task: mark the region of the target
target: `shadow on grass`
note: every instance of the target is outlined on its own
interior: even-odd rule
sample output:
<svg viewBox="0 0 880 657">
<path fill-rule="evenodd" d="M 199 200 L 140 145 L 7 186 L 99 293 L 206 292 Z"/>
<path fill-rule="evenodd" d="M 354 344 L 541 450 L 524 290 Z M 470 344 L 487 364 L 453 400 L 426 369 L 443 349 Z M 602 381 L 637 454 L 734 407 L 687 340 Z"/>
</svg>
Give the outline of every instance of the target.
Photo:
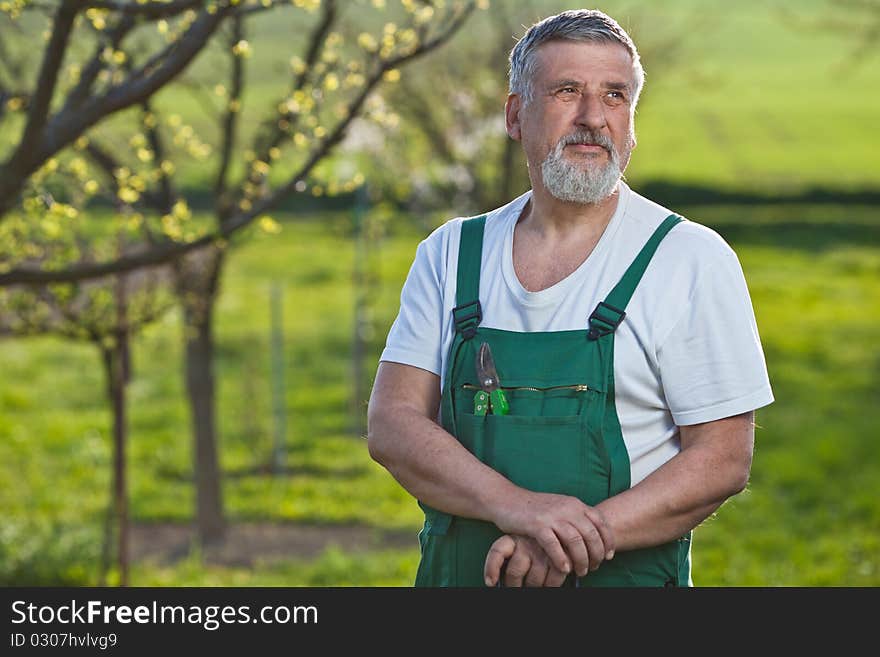
<svg viewBox="0 0 880 657">
<path fill-rule="evenodd" d="M 671 206 L 688 218 L 715 230 L 731 243 L 804 250 L 810 252 L 822 251 L 845 245 L 880 244 L 880 208 L 875 204 L 846 204 L 828 205 L 804 203 L 777 204 L 758 205 L 738 204 L 720 204 Z"/>
<path fill-rule="evenodd" d="M 132 526 L 132 557 L 137 561 L 150 561 L 163 565 L 172 565 L 181 561 L 195 558 L 205 564 L 232 567 L 252 567 L 278 561 L 316 559 L 333 545 L 350 554 L 387 549 L 417 548 L 417 534 L 410 530 L 388 529 L 357 523 L 292 523 L 270 522 L 234 522 L 229 524 L 222 538 L 201 546 L 192 523 L 138 523 Z"/>
<path fill-rule="evenodd" d="M 266 478 L 276 477 L 280 478 L 311 477 L 342 479 L 353 479 L 365 476 L 368 472 L 367 467 L 359 466 L 339 467 L 335 468 L 315 465 L 295 466 L 283 466 L 276 470 L 269 464 L 259 464 L 251 466 L 224 470 L 222 477 L 227 479 Z M 194 479 L 191 474 L 168 468 L 157 470 L 157 477 L 171 481 L 193 483 Z"/>
<path fill-rule="evenodd" d="M 875 225 L 836 222 L 823 224 L 811 222 L 784 221 L 777 223 L 760 225 L 746 223 L 734 224 L 718 224 L 711 226 L 730 243 L 766 246 L 817 252 L 828 250 L 839 246 L 880 244 L 880 222 Z"/>
<path fill-rule="evenodd" d="M 223 475 L 228 478 L 267 477 L 277 476 L 284 477 L 311 476 L 344 479 L 351 479 L 363 476 L 368 473 L 368 469 L 362 466 L 353 466 L 338 468 L 311 465 L 307 466 L 282 466 L 276 470 L 269 464 L 261 464 L 255 466 L 226 470 Z"/>
</svg>

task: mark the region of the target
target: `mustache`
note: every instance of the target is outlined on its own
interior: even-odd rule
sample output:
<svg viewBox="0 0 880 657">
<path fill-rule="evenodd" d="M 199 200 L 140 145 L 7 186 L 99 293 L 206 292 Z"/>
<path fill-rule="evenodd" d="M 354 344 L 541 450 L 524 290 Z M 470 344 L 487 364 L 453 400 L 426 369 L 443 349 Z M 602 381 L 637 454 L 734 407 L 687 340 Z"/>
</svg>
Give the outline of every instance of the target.
<svg viewBox="0 0 880 657">
<path fill-rule="evenodd" d="M 603 147 L 611 154 L 614 150 L 614 145 L 610 138 L 605 135 L 588 130 L 580 130 L 561 138 L 558 144 L 560 149 L 567 145 L 573 144 L 596 145 Z"/>
</svg>

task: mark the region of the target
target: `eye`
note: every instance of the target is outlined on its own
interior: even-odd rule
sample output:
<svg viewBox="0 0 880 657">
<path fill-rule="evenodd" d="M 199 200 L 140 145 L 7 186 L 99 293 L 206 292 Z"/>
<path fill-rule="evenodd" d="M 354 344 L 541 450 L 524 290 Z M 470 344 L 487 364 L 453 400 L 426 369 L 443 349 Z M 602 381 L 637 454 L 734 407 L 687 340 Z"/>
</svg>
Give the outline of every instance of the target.
<svg viewBox="0 0 880 657">
<path fill-rule="evenodd" d="M 618 90 L 609 90 L 605 95 L 608 103 L 615 106 L 620 105 L 624 103 L 628 100 L 625 92 Z"/>
<path fill-rule="evenodd" d="M 561 99 L 565 100 L 574 98 L 578 96 L 580 92 L 578 88 L 574 86 L 569 85 L 558 88 L 555 92 L 555 96 Z"/>
</svg>

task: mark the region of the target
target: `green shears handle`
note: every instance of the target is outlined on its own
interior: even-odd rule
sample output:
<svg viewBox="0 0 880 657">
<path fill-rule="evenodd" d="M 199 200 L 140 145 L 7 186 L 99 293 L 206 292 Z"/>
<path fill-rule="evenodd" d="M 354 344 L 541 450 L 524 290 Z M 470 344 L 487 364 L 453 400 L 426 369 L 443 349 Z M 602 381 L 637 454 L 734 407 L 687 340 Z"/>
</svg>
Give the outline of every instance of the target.
<svg viewBox="0 0 880 657">
<path fill-rule="evenodd" d="M 474 399 L 474 416 L 484 416 L 489 412 L 490 400 L 489 393 L 482 390 L 476 392 Z"/>
<path fill-rule="evenodd" d="M 490 394 L 490 404 L 492 413 L 498 415 L 506 415 L 509 411 L 509 405 L 504 392 L 500 389 L 493 390 Z"/>
<path fill-rule="evenodd" d="M 491 413 L 497 415 L 506 415 L 509 411 L 509 405 L 504 393 L 500 388 L 488 393 L 482 390 L 477 391 L 474 398 L 474 415 L 481 416 Z"/>
</svg>

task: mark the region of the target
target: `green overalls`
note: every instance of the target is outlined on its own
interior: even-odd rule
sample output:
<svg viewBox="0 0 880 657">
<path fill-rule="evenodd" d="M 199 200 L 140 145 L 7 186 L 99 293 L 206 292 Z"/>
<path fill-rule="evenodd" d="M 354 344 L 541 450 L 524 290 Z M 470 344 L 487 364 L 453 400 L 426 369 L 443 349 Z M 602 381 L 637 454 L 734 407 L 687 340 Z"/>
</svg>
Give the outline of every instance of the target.
<svg viewBox="0 0 880 657">
<path fill-rule="evenodd" d="M 624 317 L 626 307 L 660 241 L 682 218 L 672 214 L 660 225 L 607 298 L 596 307 L 583 330 L 544 332 L 518 332 L 480 327 L 479 283 L 485 215 L 463 221 L 457 273 L 457 307 L 453 310 L 456 334 L 450 349 L 441 402 L 441 422 L 471 453 L 514 483 L 529 490 L 575 496 L 590 506 L 630 488 L 630 463 L 615 408 L 613 365 L 614 331 Z M 420 535 L 421 557 L 415 586 L 484 586 L 483 567 L 490 546 L 503 533 L 491 523 L 449 515 L 420 502 L 426 518 Z M 690 534 L 657 547 L 615 553 L 615 557 L 584 577 L 569 576 L 567 583 L 576 586 L 687 586 Z M 474 359 L 482 342 L 489 343 L 509 406 L 509 414 L 474 415 L 474 395 L 479 390 Z"/>
</svg>

